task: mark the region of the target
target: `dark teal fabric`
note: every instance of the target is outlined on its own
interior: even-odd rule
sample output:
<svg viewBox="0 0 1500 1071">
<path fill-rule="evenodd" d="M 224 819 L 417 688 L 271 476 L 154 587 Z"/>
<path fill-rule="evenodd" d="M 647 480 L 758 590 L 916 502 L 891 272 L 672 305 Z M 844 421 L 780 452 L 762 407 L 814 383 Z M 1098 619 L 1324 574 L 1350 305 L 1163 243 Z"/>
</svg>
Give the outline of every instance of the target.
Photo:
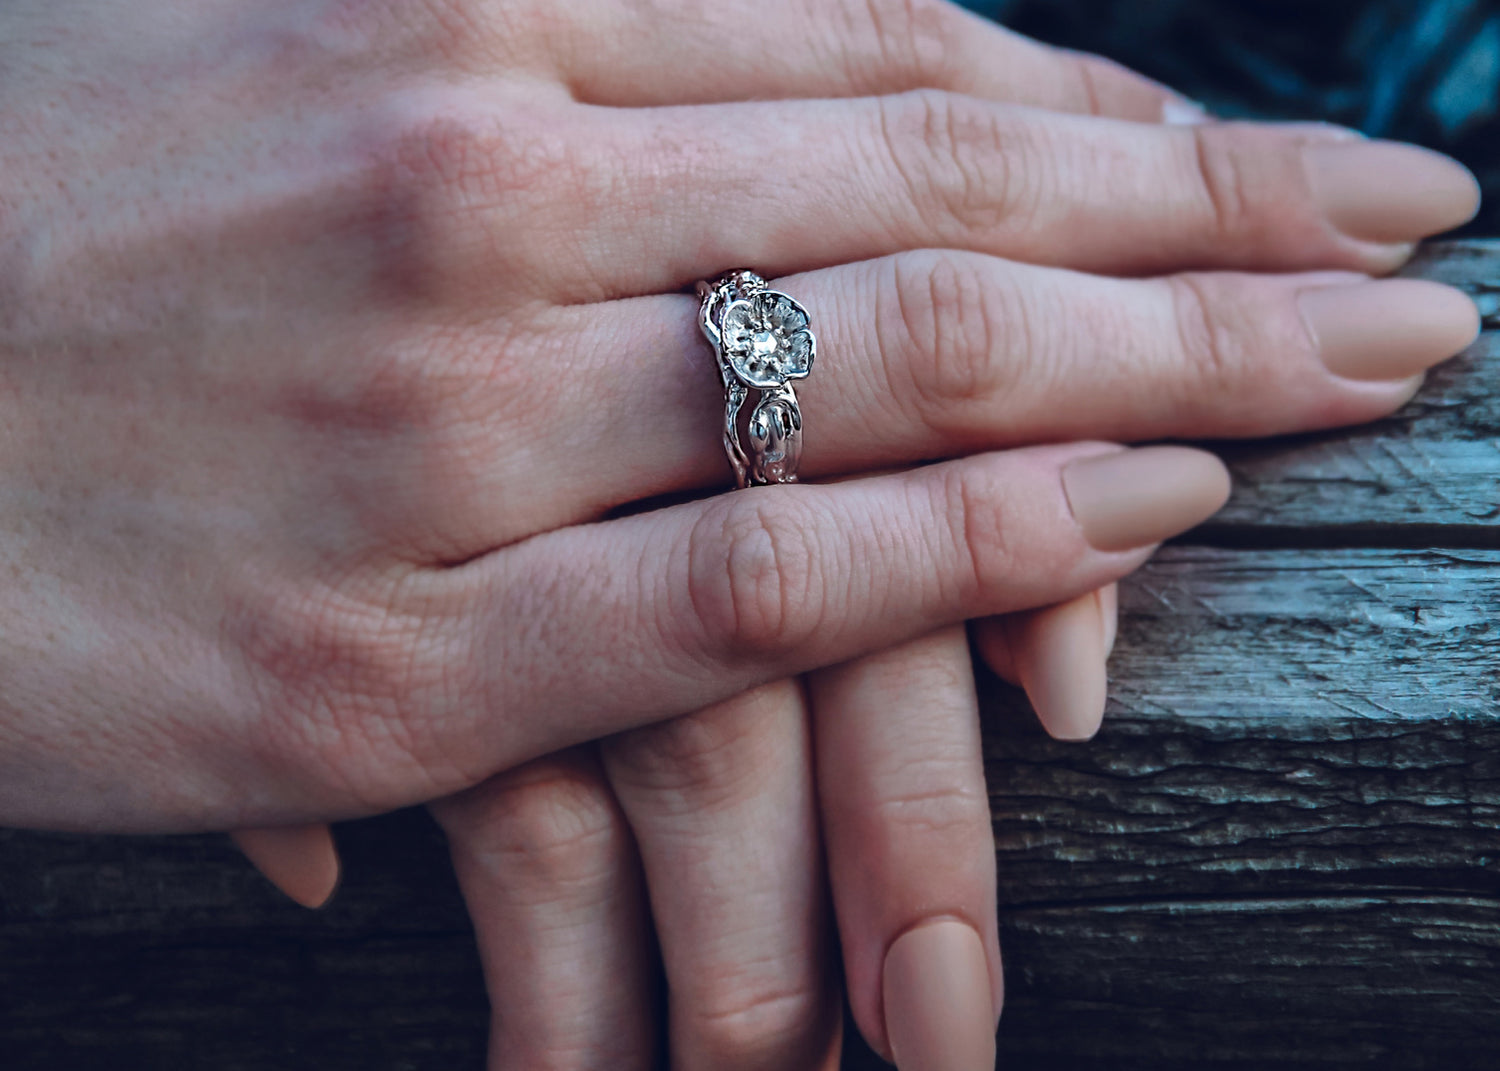
<svg viewBox="0 0 1500 1071">
<path fill-rule="evenodd" d="M 1360 128 L 1369 134 L 1418 142 L 1449 152 L 1476 170 L 1486 188 L 1487 207 L 1467 232 L 1500 235 L 1500 0 L 967 0 L 966 5 L 1040 40 L 1104 54 L 1164 81 L 1223 115 L 1326 120 Z"/>
</svg>

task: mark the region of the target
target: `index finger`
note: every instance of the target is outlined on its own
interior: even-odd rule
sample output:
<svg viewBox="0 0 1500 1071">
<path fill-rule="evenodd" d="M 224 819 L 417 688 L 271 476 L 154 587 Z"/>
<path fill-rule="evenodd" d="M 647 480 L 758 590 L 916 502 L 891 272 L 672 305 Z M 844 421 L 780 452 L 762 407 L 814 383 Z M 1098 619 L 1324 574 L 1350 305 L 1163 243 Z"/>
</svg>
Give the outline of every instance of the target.
<svg viewBox="0 0 1500 1071">
<path fill-rule="evenodd" d="M 468 736 L 499 768 L 561 747 L 701 708 L 764 682 L 847 660 L 970 618 L 1057 603 L 1108 583 L 1140 566 L 1156 543 L 1208 518 L 1228 497 L 1228 473 L 1213 455 L 1176 446 L 1129 450 L 1086 444 L 981 455 L 901 474 L 832 485 L 761 488 L 643 515 L 550 533 L 455 570 L 443 583 L 456 586 L 458 619 L 474 629 L 473 659 L 485 694 Z"/>
</svg>

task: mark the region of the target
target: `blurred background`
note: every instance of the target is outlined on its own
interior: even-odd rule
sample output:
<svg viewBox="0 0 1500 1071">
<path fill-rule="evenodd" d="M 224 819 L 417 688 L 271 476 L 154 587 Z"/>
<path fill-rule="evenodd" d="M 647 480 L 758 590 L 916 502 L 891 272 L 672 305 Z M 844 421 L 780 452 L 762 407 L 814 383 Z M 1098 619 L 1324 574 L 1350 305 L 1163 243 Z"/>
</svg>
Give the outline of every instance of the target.
<svg viewBox="0 0 1500 1071">
<path fill-rule="evenodd" d="M 1100 53 L 1164 82 L 1224 117 L 1325 120 L 1360 129 L 1368 134 L 1426 144 L 1461 159 L 1479 175 L 1487 196 L 1483 212 L 1462 234 L 1500 235 L 1500 0 L 965 0 L 965 5 L 1044 42 Z"/>
</svg>

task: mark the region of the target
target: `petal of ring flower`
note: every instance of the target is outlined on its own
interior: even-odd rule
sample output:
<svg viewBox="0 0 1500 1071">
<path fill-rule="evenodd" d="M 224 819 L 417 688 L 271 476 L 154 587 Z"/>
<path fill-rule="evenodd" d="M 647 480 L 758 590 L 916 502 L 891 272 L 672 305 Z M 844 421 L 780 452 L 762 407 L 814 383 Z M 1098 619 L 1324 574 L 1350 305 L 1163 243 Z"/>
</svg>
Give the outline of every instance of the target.
<svg viewBox="0 0 1500 1071">
<path fill-rule="evenodd" d="M 764 390 L 783 386 L 787 381 L 807 377 L 815 356 L 815 339 L 809 328 L 809 315 L 799 304 L 785 294 L 766 290 L 730 304 L 723 314 L 721 331 L 725 355 L 738 378 L 748 386 Z"/>
</svg>

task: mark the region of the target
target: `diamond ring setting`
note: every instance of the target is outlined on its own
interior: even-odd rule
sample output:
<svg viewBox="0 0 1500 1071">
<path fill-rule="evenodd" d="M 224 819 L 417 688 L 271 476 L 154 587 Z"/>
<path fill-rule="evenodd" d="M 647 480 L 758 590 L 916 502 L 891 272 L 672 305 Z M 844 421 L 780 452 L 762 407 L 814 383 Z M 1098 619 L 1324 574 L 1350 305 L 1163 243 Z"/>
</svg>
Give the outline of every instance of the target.
<svg viewBox="0 0 1500 1071">
<path fill-rule="evenodd" d="M 701 299 L 700 327 L 715 352 L 725 392 L 723 443 L 739 487 L 795 482 L 802 449 L 802 416 L 792 383 L 809 375 L 816 355 L 816 341 L 807 311 L 790 296 L 768 288 L 765 280 L 751 271 L 743 270 L 729 272 L 714 282 L 700 282 L 696 288 Z M 748 415 L 745 410 L 753 395 L 755 403 Z"/>
</svg>

